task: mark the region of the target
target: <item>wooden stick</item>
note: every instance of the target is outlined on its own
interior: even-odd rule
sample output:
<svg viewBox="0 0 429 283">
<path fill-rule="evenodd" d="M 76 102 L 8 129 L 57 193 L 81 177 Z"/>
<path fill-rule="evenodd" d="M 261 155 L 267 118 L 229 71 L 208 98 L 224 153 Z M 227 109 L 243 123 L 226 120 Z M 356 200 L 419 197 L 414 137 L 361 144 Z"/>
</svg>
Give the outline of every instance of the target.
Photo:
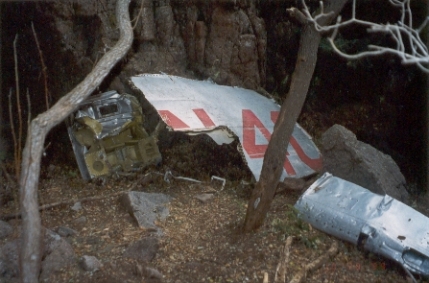
<svg viewBox="0 0 429 283">
<path fill-rule="evenodd" d="M 46 72 L 47 68 L 44 62 L 43 56 L 38 39 L 34 26 L 33 22 L 31 22 L 31 25 L 37 48 L 38 48 L 39 55 L 42 67 L 42 71 L 44 79 L 45 95 L 45 100 L 47 111 L 49 108 L 49 94 L 47 78 L 47 74 Z"/>
<path fill-rule="evenodd" d="M 308 272 L 314 271 L 315 270 L 320 267 L 323 263 L 329 259 L 329 257 L 334 256 L 338 251 L 338 242 L 334 241 L 329 250 L 324 254 L 314 261 L 308 264 L 301 270 L 297 273 L 289 283 L 301 283 L 305 278 Z"/>
<path fill-rule="evenodd" d="M 267 272 L 264 272 L 263 283 L 269 283 L 269 276 Z"/>
<path fill-rule="evenodd" d="M 274 283 L 285 283 L 286 281 L 286 273 L 290 255 L 290 247 L 292 243 L 294 237 L 290 236 L 287 239 L 283 249 L 283 253 L 282 254 L 279 262 L 277 266 L 274 281 Z"/>
<path fill-rule="evenodd" d="M 134 190 L 137 186 L 138 184 L 150 182 L 145 178 L 152 173 L 147 173 L 139 178 L 129 189 L 113 193 L 108 195 L 98 196 L 88 197 L 76 200 L 72 200 L 60 201 L 52 203 L 39 206 L 39 211 L 42 211 L 51 208 L 63 205 L 69 205 L 78 202 L 94 201 L 103 199 L 115 196 Z M 9 214 L 0 216 L 0 219 L 7 220 L 8 220 L 21 217 L 21 213 L 19 212 L 17 213 Z M 1 166 L 3 164 L 1 163 L 0 163 Z"/>
<path fill-rule="evenodd" d="M 21 160 L 22 142 L 22 113 L 20 103 L 20 96 L 19 79 L 18 62 L 17 57 L 16 46 L 18 38 L 18 34 L 16 34 L 13 44 L 14 56 L 15 70 L 16 92 L 16 102 L 18 114 L 18 137 L 16 145 L 17 145 L 17 148 L 15 148 L 15 158 L 14 162 L 15 164 L 15 171 L 17 179 L 19 179 L 20 173 Z"/>
<path fill-rule="evenodd" d="M 12 89 L 10 89 L 8 97 L 8 98 L 9 118 L 11 130 L 12 138 L 13 138 L 14 152 L 14 164 L 15 176 L 16 180 L 19 180 L 19 175 L 17 172 L 17 153 L 18 143 L 15 130 L 15 126 L 13 118 L 12 99 Z"/>
</svg>

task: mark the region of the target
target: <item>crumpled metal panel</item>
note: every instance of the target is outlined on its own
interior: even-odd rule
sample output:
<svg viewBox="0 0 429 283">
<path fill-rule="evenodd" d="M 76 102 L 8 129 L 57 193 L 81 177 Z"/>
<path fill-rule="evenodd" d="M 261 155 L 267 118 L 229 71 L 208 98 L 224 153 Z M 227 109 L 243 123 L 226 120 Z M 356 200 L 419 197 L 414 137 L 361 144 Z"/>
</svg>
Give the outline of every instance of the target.
<svg viewBox="0 0 429 283">
<path fill-rule="evenodd" d="M 397 262 L 410 271 L 419 274 L 429 276 L 429 218 L 401 202 L 387 195 L 381 196 L 348 181 L 335 177 L 329 173 L 325 173 L 308 188 L 294 206 L 300 211 L 300 217 L 308 222 L 317 229 L 352 243 L 367 250 L 393 260 Z"/>
<path fill-rule="evenodd" d="M 111 136 L 119 134 L 125 124 L 129 122 L 138 116 L 142 116 L 141 107 L 136 98 L 130 95 L 121 95 L 114 91 L 110 91 L 99 95 L 91 97 L 82 103 L 75 115 L 75 120 L 83 119 L 86 117 L 95 120 L 102 125 L 101 131 L 97 131 L 93 128 L 96 133 L 96 138 L 101 139 L 107 136 Z"/>
<path fill-rule="evenodd" d="M 121 95 L 114 91 L 109 91 L 96 96 L 92 96 L 83 102 L 75 113 L 69 117 L 67 125 L 69 135 L 80 171 L 83 179 L 88 180 L 97 177 L 105 176 L 118 171 L 132 171 L 140 169 L 148 165 L 161 162 L 161 155 L 157 146 L 155 137 L 148 135 L 143 127 L 143 115 L 141 107 L 137 99 L 133 96 L 126 94 Z"/>
<path fill-rule="evenodd" d="M 256 180 L 259 179 L 265 152 L 279 114 L 280 106 L 273 100 L 263 96 L 253 90 L 216 84 L 210 81 L 202 81 L 162 74 L 144 74 L 130 78 L 135 87 L 141 90 L 145 98 L 157 111 L 168 127 L 175 131 L 181 131 L 190 134 L 208 134 L 217 144 L 231 143 L 236 137 L 240 143 L 238 149 Z M 320 152 L 310 136 L 300 125 L 296 124 L 294 128 L 290 142 L 283 145 L 287 147 L 287 154 L 283 168 L 281 180 L 288 176 L 298 178 L 309 175 L 322 168 L 322 160 Z"/>
</svg>

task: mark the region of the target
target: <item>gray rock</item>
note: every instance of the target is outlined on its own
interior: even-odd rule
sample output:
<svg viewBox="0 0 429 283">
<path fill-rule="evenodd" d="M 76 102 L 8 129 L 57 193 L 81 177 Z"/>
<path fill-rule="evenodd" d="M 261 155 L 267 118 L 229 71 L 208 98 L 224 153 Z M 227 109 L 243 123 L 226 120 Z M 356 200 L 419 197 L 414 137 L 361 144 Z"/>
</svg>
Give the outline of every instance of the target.
<svg viewBox="0 0 429 283">
<path fill-rule="evenodd" d="M 82 216 L 76 219 L 74 219 L 74 223 L 78 224 L 79 225 L 83 225 L 87 222 L 87 218 L 84 216 Z"/>
<path fill-rule="evenodd" d="M 339 125 L 334 125 L 322 135 L 320 148 L 322 153 L 325 170 L 336 176 L 359 185 L 376 193 L 382 195 L 387 194 L 405 203 L 408 203 L 409 197 L 406 187 L 406 181 L 399 168 L 391 157 L 379 151 L 370 145 L 357 140 L 356 136 L 350 131 L 344 127 Z"/>
<path fill-rule="evenodd" d="M 8 236 L 13 232 L 13 229 L 11 225 L 10 225 L 6 222 L 0 220 L 0 239 L 6 238 Z"/>
<path fill-rule="evenodd" d="M 13 282 L 14 280 L 18 280 L 19 276 L 18 249 L 18 239 L 7 242 L 0 248 L 0 282 Z"/>
<path fill-rule="evenodd" d="M 44 242 L 44 258 L 42 262 L 41 268 L 40 281 L 49 281 L 49 279 L 54 273 L 59 271 L 62 269 L 75 263 L 75 254 L 73 249 L 71 245 L 58 234 L 48 229 L 45 229 Z"/>
<path fill-rule="evenodd" d="M 81 262 L 80 262 L 82 267 L 85 271 L 89 271 L 94 272 L 102 268 L 103 265 L 101 263 L 95 256 L 91 256 L 85 255 L 81 258 Z"/>
<path fill-rule="evenodd" d="M 156 279 L 161 280 L 163 277 L 163 275 L 156 269 L 149 267 L 145 267 L 143 270 L 143 276 L 148 279 Z"/>
<path fill-rule="evenodd" d="M 71 208 L 72 210 L 77 211 L 81 210 L 82 209 L 82 205 L 81 202 L 76 202 Z"/>
<path fill-rule="evenodd" d="M 147 262 L 151 261 L 155 257 L 159 247 L 158 239 L 154 237 L 148 237 L 133 243 L 129 245 L 125 252 L 123 256 L 126 257 L 138 260 Z"/>
<path fill-rule="evenodd" d="M 202 193 L 204 194 L 200 194 L 193 196 L 197 199 L 203 203 L 207 203 L 209 200 L 213 199 L 214 195 L 212 194 L 206 193 Z"/>
<path fill-rule="evenodd" d="M 148 193 L 131 191 L 126 193 L 122 195 L 121 200 L 122 203 L 126 209 L 136 220 L 140 228 L 150 230 L 158 231 L 159 229 L 155 224 L 156 221 L 164 221 L 169 214 L 169 210 L 165 205 L 173 198 L 167 195 L 159 193 Z"/>
<path fill-rule="evenodd" d="M 77 231 L 70 228 L 64 226 L 60 226 L 59 228 L 58 226 L 57 232 L 60 236 L 64 237 L 73 236 L 77 234 L 78 233 Z"/>
</svg>

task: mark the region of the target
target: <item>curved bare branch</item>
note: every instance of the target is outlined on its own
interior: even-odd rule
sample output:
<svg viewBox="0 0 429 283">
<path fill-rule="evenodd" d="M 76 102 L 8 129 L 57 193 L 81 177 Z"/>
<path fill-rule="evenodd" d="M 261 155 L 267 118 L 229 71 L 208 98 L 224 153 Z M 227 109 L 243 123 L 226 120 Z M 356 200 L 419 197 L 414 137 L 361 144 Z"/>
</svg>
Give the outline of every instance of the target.
<svg viewBox="0 0 429 283">
<path fill-rule="evenodd" d="M 321 18 L 331 15 L 324 12 L 323 2 L 320 2 L 320 13 L 314 16 L 310 13 L 309 9 L 306 5 L 304 0 L 303 1 L 303 12 L 309 22 L 313 23 L 317 31 L 324 33 L 331 32 L 331 36 L 327 39 L 334 51 L 339 55 L 347 59 L 358 59 L 368 56 L 377 56 L 383 54 L 393 54 L 399 57 L 402 63 L 408 65 L 412 64 L 417 66 L 424 72 L 429 73 L 429 52 L 425 42 L 421 39 L 420 34 L 429 22 L 429 17 L 427 17 L 419 28 L 415 29 L 412 28 L 413 20 L 410 5 L 410 0 L 389 0 L 390 4 L 399 9 L 401 13 L 400 20 L 395 24 L 381 24 L 358 19 L 356 17 L 356 0 L 353 0 L 352 11 L 352 18 L 343 22 L 340 15 L 336 23 L 331 25 L 322 25 L 319 23 Z M 373 33 L 381 33 L 389 35 L 396 44 L 396 48 L 381 46 L 369 45 L 368 50 L 354 54 L 349 54 L 341 51 L 335 43 L 336 38 L 340 29 L 350 25 L 360 25 L 368 28 L 367 31 Z"/>
<path fill-rule="evenodd" d="M 77 108 L 79 103 L 89 96 L 104 79 L 120 59 L 124 57 L 132 44 L 133 36 L 128 9 L 130 0 L 117 0 L 116 13 L 117 21 L 120 32 L 120 38 L 116 44 L 110 51 L 106 53 L 86 78 L 71 91 L 63 97 L 49 110 L 41 114 L 32 121 L 28 132 L 26 144 L 24 149 L 21 174 L 20 179 L 20 200 L 22 220 L 22 240 L 20 261 L 22 282 L 38 282 L 40 266 L 42 243 L 41 221 L 38 208 L 37 191 L 39 179 L 41 157 L 45 138 L 50 129 L 61 122 Z"/>
</svg>

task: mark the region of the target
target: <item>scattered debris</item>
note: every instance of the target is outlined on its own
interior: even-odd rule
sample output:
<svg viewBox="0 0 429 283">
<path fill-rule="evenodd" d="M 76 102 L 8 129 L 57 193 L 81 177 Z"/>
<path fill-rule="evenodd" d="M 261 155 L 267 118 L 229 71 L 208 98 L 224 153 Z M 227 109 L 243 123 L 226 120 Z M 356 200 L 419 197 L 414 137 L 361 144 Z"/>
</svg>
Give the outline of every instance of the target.
<svg viewBox="0 0 429 283">
<path fill-rule="evenodd" d="M 378 194 L 383 195 L 387 194 L 405 203 L 408 203 L 409 197 L 406 187 L 406 181 L 395 161 L 389 156 L 381 152 L 369 145 L 357 140 L 356 135 L 341 125 L 334 125 L 325 132 L 322 136 L 320 146 L 323 156 L 324 169 L 336 176 L 356 184 Z"/>
<path fill-rule="evenodd" d="M 134 96 L 126 94 L 121 95 L 114 91 L 110 91 L 89 98 L 81 104 L 77 112 L 70 116 L 67 122 L 67 127 L 69 135 L 80 171 L 83 179 L 88 180 L 97 177 L 105 176 L 113 173 L 122 171 L 127 172 L 132 171 L 136 171 L 151 164 L 158 164 L 161 160 L 161 156 L 156 143 L 156 138 L 148 134 L 143 127 L 143 113 L 140 105 L 138 101 Z"/>
<path fill-rule="evenodd" d="M 334 176 L 329 173 L 325 173 L 309 187 L 296 203 L 295 207 L 300 211 L 300 217 L 316 228 L 327 233 L 354 244 L 359 247 L 393 260 L 409 271 L 426 276 L 429 276 L 429 218 L 401 202 L 396 200 L 388 195 L 382 196 L 373 193 L 357 185 Z"/>
<path fill-rule="evenodd" d="M 198 183 L 201 183 L 201 181 L 192 178 L 180 176 L 174 176 L 171 171 L 170 172 L 169 170 L 165 172 L 164 177 L 164 181 L 168 183 L 170 183 L 172 178 L 173 179 L 174 179 L 186 181 Z"/>
<path fill-rule="evenodd" d="M 220 191 L 221 191 L 225 188 L 226 180 L 227 179 L 216 176 L 212 176 L 211 179 L 211 183 L 213 184 L 219 182 L 221 183 L 221 186 Z"/>
</svg>

